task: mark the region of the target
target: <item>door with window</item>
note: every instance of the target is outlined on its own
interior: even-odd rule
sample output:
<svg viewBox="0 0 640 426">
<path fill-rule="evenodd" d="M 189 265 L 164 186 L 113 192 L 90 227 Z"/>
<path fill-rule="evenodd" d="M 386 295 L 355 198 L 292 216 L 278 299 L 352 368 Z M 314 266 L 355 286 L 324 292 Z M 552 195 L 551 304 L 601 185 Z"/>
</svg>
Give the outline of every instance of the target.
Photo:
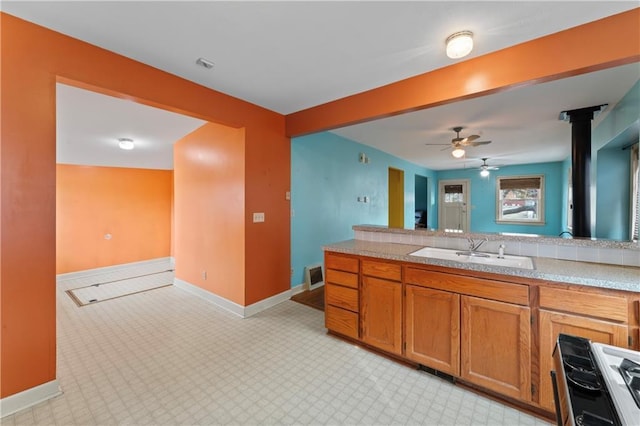
<svg viewBox="0 0 640 426">
<path fill-rule="evenodd" d="M 468 232 L 470 224 L 469 209 L 469 190 L 470 184 L 468 180 L 441 180 L 439 183 L 439 205 L 438 209 L 439 215 L 439 229 L 452 232 Z"/>
</svg>

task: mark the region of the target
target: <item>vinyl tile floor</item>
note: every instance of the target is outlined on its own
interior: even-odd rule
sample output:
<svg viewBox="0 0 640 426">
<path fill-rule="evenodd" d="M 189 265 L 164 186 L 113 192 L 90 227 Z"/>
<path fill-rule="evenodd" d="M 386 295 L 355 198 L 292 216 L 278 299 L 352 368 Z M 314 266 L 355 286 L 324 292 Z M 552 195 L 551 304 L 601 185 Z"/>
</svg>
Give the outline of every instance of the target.
<svg viewBox="0 0 640 426">
<path fill-rule="evenodd" d="M 327 335 L 321 311 L 289 300 L 244 320 L 191 294 L 171 286 L 80 307 L 73 302 L 64 290 L 150 272 L 149 267 L 128 268 L 79 279 L 59 279 L 57 286 L 58 376 L 63 392 L 60 396 L 1 419 L 2 426 L 28 425 L 550 425 L 544 421 L 353 345 Z"/>
</svg>

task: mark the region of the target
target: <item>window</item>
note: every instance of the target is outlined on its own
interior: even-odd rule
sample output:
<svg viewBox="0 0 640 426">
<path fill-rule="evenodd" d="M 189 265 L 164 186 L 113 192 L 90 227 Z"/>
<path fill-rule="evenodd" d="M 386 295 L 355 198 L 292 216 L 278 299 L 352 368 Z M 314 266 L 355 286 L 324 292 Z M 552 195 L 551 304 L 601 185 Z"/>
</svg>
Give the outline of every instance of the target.
<svg viewBox="0 0 640 426">
<path fill-rule="evenodd" d="M 448 203 L 457 202 L 464 202 L 463 185 L 444 185 L 444 202 Z"/>
<path fill-rule="evenodd" d="M 631 210 L 632 208 L 631 217 L 631 241 L 638 241 L 639 237 L 640 207 L 640 176 L 639 153 L 639 148 L 637 143 L 631 149 L 631 175 L 632 179 L 631 186 Z"/>
<path fill-rule="evenodd" d="M 497 222 L 504 223 L 544 224 L 544 176 L 538 175 L 536 176 L 498 177 L 496 182 L 497 196 L 496 195 L 497 203 L 496 215 Z"/>
</svg>

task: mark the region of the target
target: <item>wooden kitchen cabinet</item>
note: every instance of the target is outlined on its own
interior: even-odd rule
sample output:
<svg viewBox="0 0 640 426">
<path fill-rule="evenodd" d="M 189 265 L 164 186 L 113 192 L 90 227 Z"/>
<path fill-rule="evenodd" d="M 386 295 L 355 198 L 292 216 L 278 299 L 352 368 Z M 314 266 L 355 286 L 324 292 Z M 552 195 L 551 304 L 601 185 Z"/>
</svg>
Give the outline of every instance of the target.
<svg viewBox="0 0 640 426">
<path fill-rule="evenodd" d="M 479 272 L 461 271 L 451 268 L 425 265 L 337 253 L 326 253 L 325 258 L 325 324 L 331 332 L 349 337 L 403 359 L 450 375 L 467 384 L 504 397 L 516 404 L 525 404 L 552 414 L 555 410 L 549 372 L 552 368 L 552 354 L 558 334 L 563 333 L 585 337 L 593 341 L 624 347 L 637 348 L 640 328 L 640 297 L 635 293 Z"/>
<path fill-rule="evenodd" d="M 628 301 L 623 297 L 607 295 L 586 291 L 577 291 L 559 288 L 547 287 L 541 287 L 540 292 L 539 333 L 539 345 L 540 383 L 539 404 L 544 408 L 551 411 L 555 410 L 550 372 L 553 368 L 553 362 L 552 355 L 557 338 L 560 333 L 583 337 L 595 342 L 624 347 L 627 346 L 628 327 L 626 323 L 628 317 L 627 311 Z M 591 317 L 584 315 L 587 311 Z"/>
<path fill-rule="evenodd" d="M 526 401 L 531 401 L 531 338 L 530 309 L 525 306 L 468 296 L 461 296 L 462 316 L 461 350 L 461 377 L 470 382 L 511 397 Z"/>
<path fill-rule="evenodd" d="M 405 356 L 409 359 L 424 365 L 454 376 L 460 376 L 460 358 L 459 354 L 460 342 L 460 296 L 455 293 L 412 285 L 407 285 L 405 296 Z"/>
<path fill-rule="evenodd" d="M 331 253 L 325 253 L 325 327 L 329 330 L 355 339 L 359 339 L 359 258 Z"/>
<path fill-rule="evenodd" d="M 375 347 L 394 354 L 402 354 L 402 296 L 401 271 L 400 265 L 391 263 L 363 260 L 362 265 L 361 300 L 361 337 L 363 342 Z"/>
<path fill-rule="evenodd" d="M 414 267 L 406 267 L 404 279 L 406 284 L 405 308 L 406 312 L 405 329 L 406 348 L 405 356 L 422 364 L 461 378 L 467 381 L 511 397 L 527 401 L 531 401 L 531 330 L 528 286 L 514 283 L 447 273 Z M 450 327 L 447 334 L 446 326 Z"/>
</svg>

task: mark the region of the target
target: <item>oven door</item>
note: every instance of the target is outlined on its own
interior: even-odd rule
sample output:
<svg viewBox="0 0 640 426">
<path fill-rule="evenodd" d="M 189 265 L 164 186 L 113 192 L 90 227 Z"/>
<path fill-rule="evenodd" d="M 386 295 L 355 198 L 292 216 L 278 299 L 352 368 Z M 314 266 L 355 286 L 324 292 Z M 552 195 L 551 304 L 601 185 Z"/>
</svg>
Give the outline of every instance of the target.
<svg viewBox="0 0 640 426">
<path fill-rule="evenodd" d="M 575 422 L 569 401 L 568 390 L 563 365 L 561 352 L 556 344 L 553 354 L 554 370 L 550 372 L 553 385 L 554 397 L 556 409 L 556 417 L 558 426 L 566 426 L 564 425 L 574 426 Z"/>
</svg>

